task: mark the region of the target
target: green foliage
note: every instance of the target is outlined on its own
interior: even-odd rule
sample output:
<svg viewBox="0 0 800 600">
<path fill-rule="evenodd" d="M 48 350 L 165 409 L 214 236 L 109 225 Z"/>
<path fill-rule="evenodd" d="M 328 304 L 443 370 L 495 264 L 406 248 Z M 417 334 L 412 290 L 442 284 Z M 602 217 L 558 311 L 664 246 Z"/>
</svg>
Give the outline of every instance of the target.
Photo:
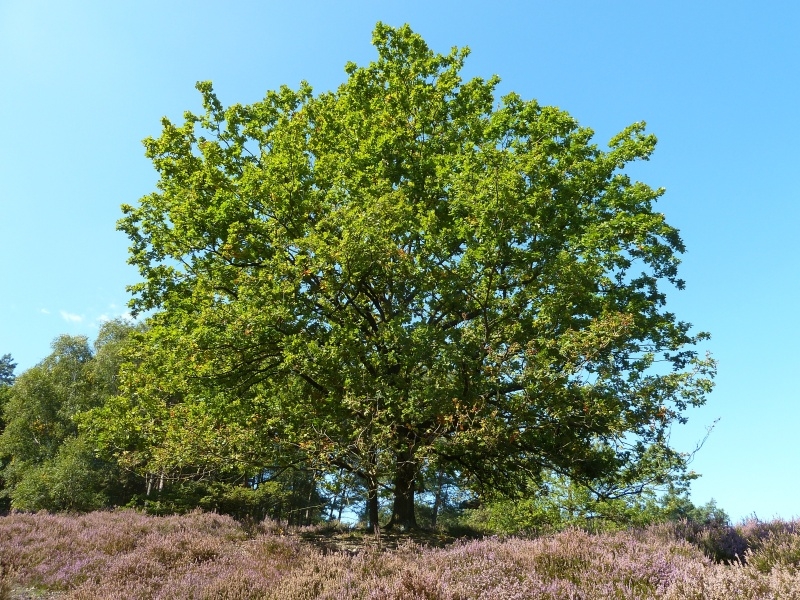
<svg viewBox="0 0 800 600">
<path fill-rule="evenodd" d="M 259 522 L 265 519 L 271 519 L 291 525 L 308 525 L 321 522 L 324 503 L 317 489 L 316 481 L 312 474 L 302 471 L 285 471 L 268 479 L 263 479 L 255 487 L 251 481 L 200 480 L 183 477 L 172 480 L 162 480 L 156 476 L 153 487 L 147 492 L 135 495 L 128 503 L 129 507 L 141 508 L 151 514 L 161 515 L 189 513 L 199 508 L 206 511 L 229 515 L 241 521 Z"/>
<path fill-rule="evenodd" d="M 518 498 L 494 498 L 482 504 L 479 508 L 465 511 L 460 519 L 461 523 L 488 533 L 516 534 L 521 533 L 549 533 L 575 527 L 590 531 L 620 531 L 633 527 L 644 527 L 664 522 L 682 523 L 687 532 L 692 530 L 692 541 L 707 550 L 698 536 L 709 534 L 708 547 L 715 545 L 714 533 L 717 528 L 723 536 L 730 528 L 730 518 L 713 499 L 704 505 L 696 506 L 689 500 L 687 487 L 669 486 L 665 492 L 657 487 L 647 486 L 635 493 L 614 497 L 600 496 L 592 486 L 551 473 L 537 483 L 529 482 L 524 494 Z"/>
<path fill-rule="evenodd" d="M 419 525 L 426 529 L 446 531 L 451 534 L 454 529 L 464 530 L 463 515 L 465 507 L 478 502 L 476 495 L 466 485 L 458 473 L 449 471 L 444 465 L 433 463 L 426 463 L 421 468 L 416 481 L 415 498 L 415 512 Z M 391 488 L 384 495 L 386 499 L 391 500 Z"/>
<path fill-rule="evenodd" d="M 638 495 L 633 498 L 599 498 L 587 487 L 552 472 L 538 482 L 530 481 L 521 497 L 515 498 L 492 498 L 476 509 L 468 511 L 463 519 L 466 524 L 487 532 L 508 534 L 523 533 L 550 533 L 572 527 L 578 527 L 588 530 L 616 530 L 642 520 L 642 505 L 647 501 Z"/>
<path fill-rule="evenodd" d="M 62 443 L 54 457 L 39 464 L 30 465 L 22 474 L 10 493 L 13 509 L 32 511 L 44 510 L 85 512 L 102 508 L 108 505 L 108 498 L 104 492 L 109 482 L 104 480 L 110 477 L 112 469 L 98 461 L 84 440 L 80 438 L 69 438 Z"/>
<path fill-rule="evenodd" d="M 9 400 L 10 396 L 10 388 L 15 380 L 15 376 L 14 371 L 16 366 L 10 354 L 5 354 L 0 359 L 0 435 L 5 428 L 5 407 Z M 2 450 L 0 450 L 0 514 L 7 512 L 10 507 L 10 503 L 7 497 L 2 494 L 5 484 L 2 474 L 7 457 L 4 457 Z M 3 583 L 2 574 L 0 571 L 0 599 L 2 596 L 2 587 Z M 2 569 L 2 565 L 0 565 L 0 570 Z"/>
<path fill-rule="evenodd" d="M 255 522 L 259 522 L 280 512 L 277 507 L 284 498 L 284 490 L 276 481 L 269 484 L 261 484 L 256 490 L 246 486 L 215 485 L 209 486 L 206 495 L 200 498 L 197 505 L 205 510 L 212 510 L 219 513 L 230 515 L 240 521 L 247 519 Z"/>
<path fill-rule="evenodd" d="M 69 437 L 77 434 L 77 428 L 73 420 L 75 414 L 90 407 L 89 392 L 84 370 L 92 355 L 85 337 L 60 336 L 53 343 L 53 353 L 39 364 L 25 372 L 16 380 L 5 408 L 6 427 L 0 439 L 0 452 L 13 457 L 8 469 L 17 471 L 16 463 L 39 463 L 54 457 L 60 445 Z"/>
<path fill-rule="evenodd" d="M 730 525 L 730 517 L 722 508 L 718 507 L 716 501 L 712 499 L 704 505 L 698 506 L 694 505 L 685 494 L 679 494 L 671 490 L 660 499 L 659 508 L 659 515 L 662 520 L 677 521 L 682 520 L 705 525 Z"/>
<path fill-rule="evenodd" d="M 15 378 L 14 371 L 16 367 L 16 363 L 14 363 L 11 354 L 6 354 L 0 357 L 0 388 L 11 385 L 14 383 Z"/>
<path fill-rule="evenodd" d="M 93 352 L 86 337 L 59 336 L 53 343 L 53 352 L 37 365 L 21 374 L 5 392 L 8 397 L 4 410 L 6 425 L 0 437 L 0 455 L 5 457 L 2 473 L 4 487 L 3 496 L 9 499 L 13 508 L 24 510 L 59 510 L 86 511 L 127 501 L 138 482 L 115 464 L 96 457 L 95 447 L 77 428 L 83 414 L 92 408 L 100 406 L 116 391 L 116 380 L 122 348 L 135 327 L 120 321 L 111 321 L 101 327 Z"/>
<path fill-rule="evenodd" d="M 378 23 L 373 38 L 379 58 L 365 67 L 347 64 L 348 79 L 336 91 L 314 95 L 309 84 L 269 92 L 261 103 L 223 107 L 208 82 L 198 83 L 205 113 L 185 113 L 183 125 L 164 119 L 161 137 L 145 139 L 146 152 L 160 175 L 157 191 L 124 208 L 119 228 L 131 238 L 130 261 L 143 279 L 132 287 L 134 312 L 154 311 L 122 371 L 122 393 L 91 415 L 98 442 L 139 471 L 178 473 L 195 464 L 211 470 L 305 463 L 328 473 L 343 469 L 361 478 L 367 491 L 370 521 L 376 523 L 378 488 L 393 490 L 392 525 L 413 526 L 416 483 L 425 464 L 440 464 L 477 492 L 513 494 L 553 472 L 595 486 L 602 497 L 621 497 L 646 480 L 664 483 L 683 469 L 685 458 L 668 446 L 668 428 L 710 392 L 715 363 L 697 356 L 694 345 L 705 337 L 667 311 L 665 287 L 684 287 L 676 272 L 684 243 L 653 205 L 663 193 L 622 173 L 628 163 L 649 158 L 657 140 L 638 122 L 611 139 L 607 152 L 592 144 L 592 133 L 563 111 L 512 94 L 496 99 L 497 78 L 461 80 L 466 48 L 436 55 L 407 25 L 397 30 Z"/>
<path fill-rule="evenodd" d="M 352 473 L 340 468 L 339 470 L 321 477 L 318 482 L 321 494 L 327 500 L 327 521 L 341 522 L 346 511 L 352 511 L 359 512 L 359 506 L 365 495 L 363 484 L 359 477 Z"/>
</svg>

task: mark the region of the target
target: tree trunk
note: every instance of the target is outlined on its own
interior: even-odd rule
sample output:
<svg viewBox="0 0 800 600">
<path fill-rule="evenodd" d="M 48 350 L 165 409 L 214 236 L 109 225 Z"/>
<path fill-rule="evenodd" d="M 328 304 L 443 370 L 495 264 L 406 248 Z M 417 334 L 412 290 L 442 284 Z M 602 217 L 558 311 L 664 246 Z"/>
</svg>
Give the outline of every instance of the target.
<svg viewBox="0 0 800 600">
<path fill-rule="evenodd" d="M 434 529 L 437 527 L 438 515 L 442 502 L 442 497 L 443 493 L 442 490 L 444 478 L 444 471 L 442 467 L 440 467 L 437 473 L 436 487 L 435 494 L 435 498 L 432 510 L 431 525 Z"/>
<path fill-rule="evenodd" d="M 342 497 L 342 498 L 338 506 L 338 510 L 337 521 L 341 522 L 342 515 L 344 506 L 345 506 L 349 499 L 346 487 Z"/>
<path fill-rule="evenodd" d="M 304 524 L 307 526 L 311 524 L 311 506 L 315 490 L 316 492 L 316 472 L 313 472 L 312 478 L 312 482 L 306 502 L 305 515 Z"/>
<path fill-rule="evenodd" d="M 394 499 L 392 516 L 387 528 L 397 529 L 401 531 L 408 531 L 418 528 L 415 513 L 415 484 L 419 465 L 410 450 L 399 453 L 394 480 Z"/>
<path fill-rule="evenodd" d="M 379 533 L 379 512 L 377 482 L 372 476 L 367 483 L 367 503 L 368 531 L 371 533 Z"/>
</svg>

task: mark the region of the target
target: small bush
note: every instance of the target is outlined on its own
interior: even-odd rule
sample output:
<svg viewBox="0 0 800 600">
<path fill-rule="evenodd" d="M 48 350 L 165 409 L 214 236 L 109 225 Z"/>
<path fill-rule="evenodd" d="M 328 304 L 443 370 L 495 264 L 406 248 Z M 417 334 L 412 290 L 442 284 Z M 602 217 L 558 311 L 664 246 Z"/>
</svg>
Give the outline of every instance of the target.
<svg viewBox="0 0 800 600">
<path fill-rule="evenodd" d="M 683 519 L 675 522 L 662 523 L 651 527 L 651 531 L 656 532 L 666 540 L 683 540 L 698 548 L 707 556 L 716 562 L 731 563 L 743 560 L 745 553 L 750 546 L 749 540 L 739 529 L 724 523 L 711 523 L 705 524 Z"/>
<path fill-rule="evenodd" d="M 753 549 L 747 553 L 746 558 L 747 564 L 751 565 L 761 573 L 769 573 L 776 567 L 782 567 L 789 570 L 800 570 L 800 536 L 797 532 L 783 531 L 781 532 L 772 532 Z"/>
</svg>

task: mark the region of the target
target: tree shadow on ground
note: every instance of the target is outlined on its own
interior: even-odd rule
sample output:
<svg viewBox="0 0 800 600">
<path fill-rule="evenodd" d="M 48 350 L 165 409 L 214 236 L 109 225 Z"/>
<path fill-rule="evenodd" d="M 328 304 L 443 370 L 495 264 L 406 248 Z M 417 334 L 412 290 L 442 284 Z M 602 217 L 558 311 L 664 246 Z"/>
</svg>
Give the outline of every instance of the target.
<svg viewBox="0 0 800 600">
<path fill-rule="evenodd" d="M 308 528 L 300 528 L 285 533 L 295 536 L 326 554 L 340 552 L 354 555 L 367 550 L 390 551 L 405 545 L 411 544 L 425 548 L 444 548 L 460 540 L 482 538 L 483 534 L 474 530 L 461 529 L 454 531 L 419 529 L 402 532 L 394 530 L 382 530 L 377 534 L 368 532 L 364 529 L 339 526 L 319 526 Z"/>
</svg>

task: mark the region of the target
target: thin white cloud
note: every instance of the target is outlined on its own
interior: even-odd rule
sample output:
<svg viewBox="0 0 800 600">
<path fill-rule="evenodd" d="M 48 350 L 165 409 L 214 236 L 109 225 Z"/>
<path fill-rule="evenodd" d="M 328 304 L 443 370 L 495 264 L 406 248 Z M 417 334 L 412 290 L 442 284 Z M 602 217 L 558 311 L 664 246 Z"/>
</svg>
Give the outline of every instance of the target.
<svg viewBox="0 0 800 600">
<path fill-rule="evenodd" d="M 59 310 L 60 314 L 63 319 L 68 322 L 79 323 L 83 321 L 83 317 L 63 310 Z"/>
<path fill-rule="evenodd" d="M 136 321 L 128 310 L 120 312 L 118 306 L 114 304 L 111 304 L 108 311 L 105 312 L 96 317 L 95 322 L 100 325 L 113 320 L 118 319 L 132 324 Z"/>
<path fill-rule="evenodd" d="M 41 310 L 40 308 L 40 313 L 47 315 L 51 314 L 50 311 L 44 308 L 42 308 Z"/>
</svg>

